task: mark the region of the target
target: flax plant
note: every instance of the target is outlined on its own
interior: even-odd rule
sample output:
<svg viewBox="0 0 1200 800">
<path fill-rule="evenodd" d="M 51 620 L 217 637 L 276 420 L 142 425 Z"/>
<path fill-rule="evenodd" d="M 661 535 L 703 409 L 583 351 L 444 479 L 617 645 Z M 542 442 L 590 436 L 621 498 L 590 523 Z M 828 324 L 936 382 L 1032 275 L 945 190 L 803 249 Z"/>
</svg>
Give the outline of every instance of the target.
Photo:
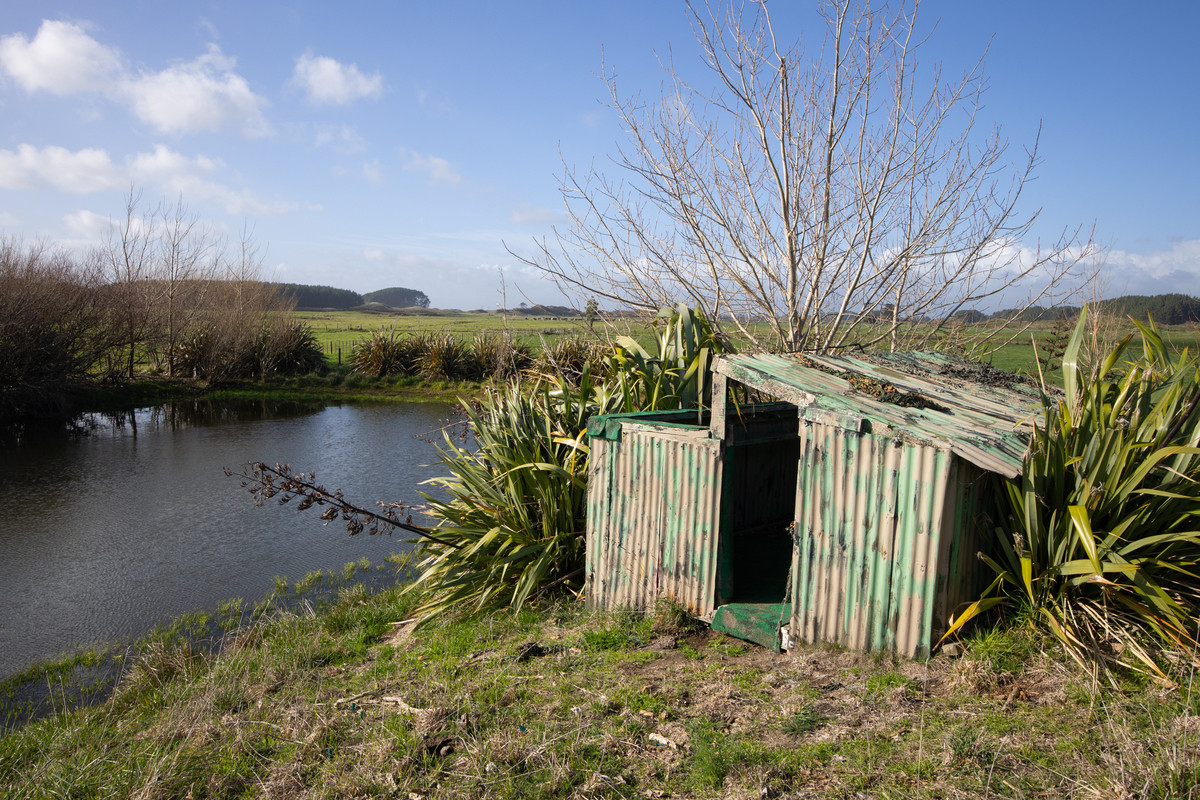
<svg viewBox="0 0 1200 800">
<path fill-rule="evenodd" d="M 556 370 L 554 375 L 526 374 L 524 385 L 516 382 L 490 392 L 479 405 L 463 404 L 472 436 L 467 444 L 446 436 L 439 457 L 449 475 L 428 481 L 447 497 L 425 495 L 431 515 L 439 521 L 433 532 L 440 541 L 423 541 L 418 576 L 408 590 L 420 597 L 418 614 L 426 618 L 449 611 L 521 606 L 535 596 L 556 589 L 574 591 L 582 586 L 589 446 L 586 431 L 588 418 L 597 414 L 697 407 L 710 401 L 712 356 L 723 350 L 702 313 L 682 306 L 659 315 L 667 323 L 658 335 L 658 353 L 652 357 L 631 339 L 619 338 L 603 379 L 594 375 L 592 363 L 583 360 L 577 375 Z"/>
<path fill-rule="evenodd" d="M 1063 355 L 1065 397 L 1045 400 L 1044 419 L 1034 434 L 1021 476 L 1005 485 L 995 558 L 983 556 L 997 574 L 989 590 L 951 625 L 951 634 L 976 615 L 1005 601 L 1028 607 L 1081 664 L 1099 666 L 1121 663 L 1163 675 L 1158 654 L 1195 659 L 1200 601 L 1200 378 L 1196 356 L 1185 350 L 1176 357 L 1167 349 L 1154 323 L 1138 324 L 1144 355 L 1118 369 L 1130 343 L 1129 335 L 1087 372 L 1078 359 L 1086 324 L 1086 308 Z"/>
<path fill-rule="evenodd" d="M 515 382 L 491 392 L 479 406 L 464 405 L 473 440 L 461 445 L 447 435 L 440 450 L 441 461 L 451 475 L 427 481 L 447 495 L 443 500 L 426 493 L 430 514 L 440 521 L 435 531 L 440 539 L 453 543 L 425 542 L 419 575 L 408 589 L 422 599 L 418 614 L 430 616 L 453 610 L 474 610 L 494 606 L 520 607 L 532 596 L 557 586 L 570 590 L 581 586 L 586 502 L 587 455 L 586 427 L 588 416 L 610 410 L 597 405 L 590 370 L 585 366 L 578 383 L 543 379 L 530 391 Z"/>
<path fill-rule="evenodd" d="M 711 369 L 713 357 L 726 351 L 727 347 L 702 312 L 680 303 L 673 309 L 662 309 L 655 320 L 664 324 L 655 334 L 653 354 L 628 335 L 616 338 L 617 349 L 609 359 L 611 373 L 625 410 L 652 410 L 672 408 L 705 408 L 711 403 Z"/>
</svg>

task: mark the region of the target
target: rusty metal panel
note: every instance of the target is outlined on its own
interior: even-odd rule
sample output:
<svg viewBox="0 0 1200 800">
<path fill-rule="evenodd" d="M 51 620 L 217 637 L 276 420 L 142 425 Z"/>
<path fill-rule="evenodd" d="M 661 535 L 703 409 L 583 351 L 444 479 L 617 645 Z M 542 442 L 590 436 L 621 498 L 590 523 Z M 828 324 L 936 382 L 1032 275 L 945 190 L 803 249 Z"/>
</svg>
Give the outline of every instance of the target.
<svg viewBox="0 0 1200 800">
<path fill-rule="evenodd" d="M 586 555 L 586 595 L 592 607 L 651 609 L 659 598 L 671 598 L 700 616 L 714 611 L 722 481 L 721 442 L 711 438 L 706 428 L 672 428 L 619 421 L 619 436 L 613 437 L 610 423 L 608 436 L 591 438 Z"/>
<path fill-rule="evenodd" d="M 954 526 L 943 523 L 948 491 L 956 460 L 946 449 L 853 432 L 841 426 L 801 422 L 802 447 L 798 480 L 796 540 L 793 563 L 792 638 L 809 642 L 825 641 L 862 651 L 892 651 L 907 657 L 919 657 L 929 651 L 939 590 L 946 587 L 947 552 Z"/>
</svg>

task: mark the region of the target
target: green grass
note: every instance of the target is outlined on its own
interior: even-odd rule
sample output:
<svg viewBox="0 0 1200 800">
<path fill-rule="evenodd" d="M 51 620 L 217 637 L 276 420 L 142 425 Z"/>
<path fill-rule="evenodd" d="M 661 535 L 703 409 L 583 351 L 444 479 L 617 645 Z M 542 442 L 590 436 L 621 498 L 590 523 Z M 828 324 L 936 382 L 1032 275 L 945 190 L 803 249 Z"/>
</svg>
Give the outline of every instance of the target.
<svg viewBox="0 0 1200 800">
<path fill-rule="evenodd" d="M 423 332 L 446 333 L 468 341 L 480 332 L 511 333 L 514 339 L 539 349 L 545 343 L 552 344 L 564 338 L 588 335 L 592 332 L 582 319 L 535 317 L 511 315 L 506 318 L 495 312 L 439 312 L 435 314 L 379 313 L 348 311 L 320 312 L 297 312 L 293 316 L 309 325 L 329 357 L 336 362 L 338 348 L 342 349 L 343 360 L 347 359 L 355 343 L 366 338 L 374 331 Z"/>
</svg>

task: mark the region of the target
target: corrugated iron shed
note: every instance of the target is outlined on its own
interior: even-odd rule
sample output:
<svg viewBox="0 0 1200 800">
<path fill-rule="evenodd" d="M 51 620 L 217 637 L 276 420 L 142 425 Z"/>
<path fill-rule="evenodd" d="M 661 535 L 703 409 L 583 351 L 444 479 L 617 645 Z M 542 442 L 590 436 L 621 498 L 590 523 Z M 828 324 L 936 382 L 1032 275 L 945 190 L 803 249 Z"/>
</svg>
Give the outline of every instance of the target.
<svg viewBox="0 0 1200 800">
<path fill-rule="evenodd" d="M 606 416 L 593 420 L 587 544 L 587 594 L 593 606 L 651 608 L 659 598 L 671 597 L 700 615 L 745 620 L 776 618 L 787 609 L 791 641 L 828 641 L 861 650 L 888 650 L 911 658 L 927 654 L 955 607 L 982 589 L 977 550 L 986 548 L 997 477 L 1018 475 L 1040 394 L 1008 373 L 933 353 L 839 356 L 769 355 L 722 356 L 714 364 L 714 397 L 724 398 L 732 381 L 782 401 L 753 407 L 717 403 L 704 421 L 693 412 Z M 771 642 L 778 629 L 756 639 Z"/>
</svg>

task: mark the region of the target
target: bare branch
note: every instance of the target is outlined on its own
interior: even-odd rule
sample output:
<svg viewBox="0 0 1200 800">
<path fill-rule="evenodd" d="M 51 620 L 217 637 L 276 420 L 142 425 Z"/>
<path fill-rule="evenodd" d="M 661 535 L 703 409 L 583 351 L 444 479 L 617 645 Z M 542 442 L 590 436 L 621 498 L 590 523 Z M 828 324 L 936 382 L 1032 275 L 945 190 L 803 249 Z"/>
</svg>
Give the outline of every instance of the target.
<svg viewBox="0 0 1200 800">
<path fill-rule="evenodd" d="M 932 341 L 961 310 L 1023 294 L 1025 307 L 1078 290 L 1096 268 L 1097 249 L 1085 230 L 1066 231 L 1052 246 L 1028 248 L 1021 243 L 1033 232 L 1038 212 L 1022 216 L 1018 206 L 1038 161 L 1036 140 L 1023 159 L 1009 164 L 1008 141 L 978 119 L 985 87 L 982 57 L 955 80 L 938 68 L 917 70 L 922 45 L 915 8 L 832 0 L 824 5 L 826 40 L 815 54 L 786 39 L 763 3 L 689 6 L 693 32 L 712 80 L 708 86 L 690 82 L 667 60 L 663 93 L 653 105 L 622 93 L 613 72 L 604 73 L 609 103 L 629 137 L 611 160 L 621 178 L 615 180 L 594 165 L 583 173 L 565 166 L 561 188 L 570 223 L 536 244 L 533 256 L 512 255 L 542 270 L 565 291 L 630 307 L 656 309 L 685 298 L 705 311 L 715 325 L 733 328 L 760 347 L 822 351 L 887 342 L 894 348 Z"/>
<path fill-rule="evenodd" d="M 282 505 L 299 498 L 298 510 L 303 511 L 315 506 L 325 506 L 320 518 L 327 523 L 339 518 L 345 522 L 349 535 L 356 535 L 366 530 L 371 536 L 386 532 L 394 528 L 414 533 L 423 538 L 452 549 L 458 549 L 459 545 L 433 535 L 433 530 L 412 524 L 411 515 L 401 520 L 398 513 L 409 507 L 402 503 L 381 503 L 385 513 L 380 514 L 348 502 L 340 490 L 331 491 L 316 483 L 316 473 L 294 473 L 288 465 L 277 464 L 272 467 L 263 462 L 253 462 L 246 465 L 239 474 L 241 485 L 250 492 L 256 505 L 261 507 L 269 500 L 275 500 Z M 232 477 L 234 473 L 226 468 L 225 475 Z"/>
</svg>

